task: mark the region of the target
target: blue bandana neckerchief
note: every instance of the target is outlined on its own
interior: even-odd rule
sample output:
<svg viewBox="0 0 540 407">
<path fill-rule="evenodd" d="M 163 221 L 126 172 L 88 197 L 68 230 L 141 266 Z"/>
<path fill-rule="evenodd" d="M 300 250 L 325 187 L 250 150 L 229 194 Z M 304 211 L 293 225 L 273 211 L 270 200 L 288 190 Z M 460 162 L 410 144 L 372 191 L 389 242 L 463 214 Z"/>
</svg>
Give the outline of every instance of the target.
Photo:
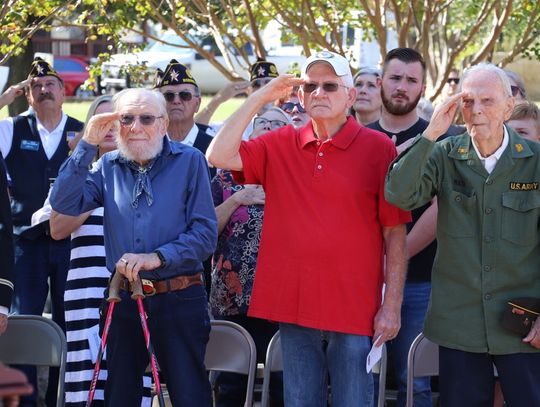
<svg viewBox="0 0 540 407">
<path fill-rule="evenodd" d="M 139 197 L 144 193 L 145 193 L 148 206 L 152 205 L 154 200 L 153 195 L 151 184 L 148 174 L 151 170 L 153 166 L 156 161 L 155 157 L 144 167 L 133 161 L 128 160 L 124 159 L 122 160 L 137 176 L 134 186 L 132 197 L 132 204 L 133 208 L 138 208 L 138 203 Z"/>
</svg>

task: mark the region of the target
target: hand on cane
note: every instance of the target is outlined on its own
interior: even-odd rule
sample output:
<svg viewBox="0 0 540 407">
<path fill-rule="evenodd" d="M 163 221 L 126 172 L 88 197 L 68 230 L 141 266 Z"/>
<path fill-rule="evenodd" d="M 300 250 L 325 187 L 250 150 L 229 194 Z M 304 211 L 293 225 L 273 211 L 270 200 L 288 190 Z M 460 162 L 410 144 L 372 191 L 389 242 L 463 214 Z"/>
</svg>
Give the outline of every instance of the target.
<svg viewBox="0 0 540 407">
<path fill-rule="evenodd" d="M 159 268 L 161 265 L 161 261 L 156 253 L 124 253 L 116 264 L 116 270 L 128 279 L 129 283 L 136 281 L 138 278 L 139 271 L 144 270 L 153 270 Z"/>
</svg>

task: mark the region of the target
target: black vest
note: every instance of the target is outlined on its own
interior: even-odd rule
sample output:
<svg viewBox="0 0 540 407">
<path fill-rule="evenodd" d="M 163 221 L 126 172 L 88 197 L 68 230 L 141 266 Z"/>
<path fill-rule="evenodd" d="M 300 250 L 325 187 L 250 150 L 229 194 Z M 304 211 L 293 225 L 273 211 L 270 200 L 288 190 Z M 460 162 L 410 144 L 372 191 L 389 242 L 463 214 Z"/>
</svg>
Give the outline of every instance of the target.
<svg viewBox="0 0 540 407">
<path fill-rule="evenodd" d="M 52 183 L 57 176 L 60 166 L 68 156 L 69 148 L 66 139 L 66 131 L 80 132 L 83 127 L 83 123 L 69 116 L 65 125 L 62 138 L 53 156 L 48 159 L 42 145 L 38 130 L 35 114 L 31 113 L 27 116 L 18 116 L 13 119 L 14 126 L 11 150 L 5 160 L 11 180 L 11 205 L 13 220 L 13 227 L 15 235 L 21 235 L 25 230 L 30 229 L 31 217 L 34 212 L 42 207 Z M 25 237 L 34 238 L 43 233 L 37 230 L 33 233 Z"/>
<path fill-rule="evenodd" d="M 0 281 L 0 305 L 10 308 L 12 295 L 11 281 L 13 281 L 14 257 L 14 251 L 12 231 L 12 222 L 9 199 L 5 165 L 0 153 Z"/>
<path fill-rule="evenodd" d="M 198 133 L 193 146 L 204 154 L 206 154 L 206 151 L 213 138 L 213 137 L 208 134 L 207 131 L 210 127 L 202 124 L 196 123 L 198 129 Z M 209 171 L 210 181 L 216 174 L 216 167 L 209 167 Z"/>
</svg>

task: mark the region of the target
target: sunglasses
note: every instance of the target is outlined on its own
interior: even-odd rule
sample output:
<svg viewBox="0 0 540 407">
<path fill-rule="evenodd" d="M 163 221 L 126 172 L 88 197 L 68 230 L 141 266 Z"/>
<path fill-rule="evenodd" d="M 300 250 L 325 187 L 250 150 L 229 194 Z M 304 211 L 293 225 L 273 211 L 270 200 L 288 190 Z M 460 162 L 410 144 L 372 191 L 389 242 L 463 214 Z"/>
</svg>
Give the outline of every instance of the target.
<svg viewBox="0 0 540 407">
<path fill-rule="evenodd" d="M 302 106 L 300 103 L 286 102 L 281 105 L 281 109 L 287 113 L 292 113 L 295 107 L 300 113 L 305 113 L 306 111 Z"/>
<path fill-rule="evenodd" d="M 173 102 L 175 99 L 176 95 L 178 95 L 179 99 L 183 101 L 191 101 L 193 97 L 197 97 L 200 96 L 187 91 L 172 92 L 168 91 L 163 93 L 164 99 L 168 102 Z"/>
<path fill-rule="evenodd" d="M 252 82 L 251 86 L 253 90 L 257 90 L 269 83 L 272 79 L 270 78 L 266 79 L 257 79 Z"/>
<path fill-rule="evenodd" d="M 326 92 L 330 93 L 332 92 L 336 92 L 340 86 L 341 87 L 348 88 L 347 86 L 332 82 L 326 82 L 322 84 L 314 83 L 306 83 L 302 85 L 302 88 L 304 92 L 310 94 L 319 88 L 321 88 Z"/>
<path fill-rule="evenodd" d="M 138 116 L 140 123 L 144 126 L 149 126 L 154 124 L 156 119 L 158 118 L 162 118 L 164 116 L 157 116 L 146 114 L 139 115 L 127 114 L 123 114 L 120 118 L 120 124 L 123 126 L 132 126 Z"/>
<path fill-rule="evenodd" d="M 460 78 L 448 78 L 447 81 L 448 84 L 455 83 L 456 85 L 459 84 L 460 80 Z"/>
<path fill-rule="evenodd" d="M 265 127 L 269 122 L 270 124 L 271 129 L 275 129 L 280 128 L 287 125 L 287 123 L 281 120 L 269 120 L 265 118 L 261 117 L 256 117 L 254 120 L 254 124 L 253 122 L 254 127 Z"/>
<path fill-rule="evenodd" d="M 511 89 L 512 95 L 513 97 L 517 97 L 520 93 L 523 97 L 523 93 L 519 87 L 514 85 L 511 85 Z"/>
</svg>

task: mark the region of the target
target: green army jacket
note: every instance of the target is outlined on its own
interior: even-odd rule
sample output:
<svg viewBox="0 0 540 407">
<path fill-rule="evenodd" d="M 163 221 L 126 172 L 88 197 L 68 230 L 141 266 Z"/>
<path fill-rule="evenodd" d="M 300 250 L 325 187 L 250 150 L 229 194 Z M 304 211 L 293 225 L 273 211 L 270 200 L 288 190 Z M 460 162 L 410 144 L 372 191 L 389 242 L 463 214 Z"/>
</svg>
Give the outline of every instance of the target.
<svg viewBox="0 0 540 407">
<path fill-rule="evenodd" d="M 493 354 L 505 354 L 540 351 L 521 341 L 520 337 L 500 326 L 500 320 L 507 301 L 517 297 L 540 297 L 540 144 L 523 139 L 509 128 L 509 144 L 491 174 L 487 173 L 476 153 L 467 133 L 435 143 L 419 135 L 411 147 L 396 158 L 387 175 L 385 196 L 390 203 L 407 210 L 423 205 L 436 195 L 438 202 L 438 214 L 437 229 L 438 251 L 434 262 L 432 276 L 432 294 L 423 332 L 431 340 L 445 347 L 471 352 L 487 352 Z"/>
</svg>

